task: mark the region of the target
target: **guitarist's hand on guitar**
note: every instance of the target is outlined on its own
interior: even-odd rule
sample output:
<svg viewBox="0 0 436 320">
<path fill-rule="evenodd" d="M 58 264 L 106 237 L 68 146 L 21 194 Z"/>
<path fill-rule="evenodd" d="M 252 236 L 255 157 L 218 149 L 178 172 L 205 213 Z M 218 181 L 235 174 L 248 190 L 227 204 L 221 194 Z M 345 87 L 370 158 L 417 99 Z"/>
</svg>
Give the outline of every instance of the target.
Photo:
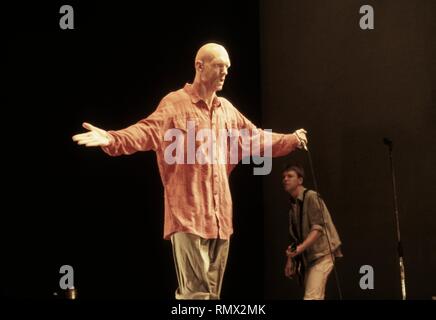
<svg viewBox="0 0 436 320">
<path fill-rule="evenodd" d="M 285 253 L 287 257 L 287 262 L 285 268 L 285 276 L 291 279 L 295 277 L 300 285 L 304 285 L 305 273 L 305 266 L 301 255 L 300 254 L 304 252 L 304 248 L 300 243 L 300 245 L 293 243 L 286 249 Z"/>
<path fill-rule="evenodd" d="M 302 253 L 302 249 L 301 246 L 297 246 L 294 251 L 291 245 L 287 247 L 286 254 L 288 258 L 292 258 Z"/>
</svg>

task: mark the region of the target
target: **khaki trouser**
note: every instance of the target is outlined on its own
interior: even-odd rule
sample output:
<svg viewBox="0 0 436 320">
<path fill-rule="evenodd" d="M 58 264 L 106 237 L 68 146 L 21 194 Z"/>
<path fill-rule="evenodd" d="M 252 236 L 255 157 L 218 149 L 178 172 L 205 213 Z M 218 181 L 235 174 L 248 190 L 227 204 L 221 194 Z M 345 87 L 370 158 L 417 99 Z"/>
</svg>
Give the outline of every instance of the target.
<svg viewBox="0 0 436 320">
<path fill-rule="evenodd" d="M 229 249 L 229 240 L 215 239 L 205 239 L 193 234 L 185 233 L 176 233 L 171 236 L 173 254 L 179 287 L 176 291 L 175 296 L 176 299 L 203 299 L 207 300 L 212 299 L 219 299 L 220 295 L 223 277 L 226 266 Z"/>
<path fill-rule="evenodd" d="M 325 289 L 328 277 L 332 270 L 333 266 L 332 256 L 329 254 L 316 260 L 314 264 L 310 266 L 306 274 L 305 283 L 305 291 L 304 300 L 323 300 L 325 296 Z"/>
</svg>

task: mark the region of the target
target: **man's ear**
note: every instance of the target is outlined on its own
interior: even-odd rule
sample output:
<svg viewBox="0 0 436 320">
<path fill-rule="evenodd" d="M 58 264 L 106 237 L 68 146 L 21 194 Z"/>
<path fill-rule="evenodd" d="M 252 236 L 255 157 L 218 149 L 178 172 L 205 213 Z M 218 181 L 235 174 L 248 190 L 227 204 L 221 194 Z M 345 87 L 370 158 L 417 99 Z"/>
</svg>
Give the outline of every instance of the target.
<svg viewBox="0 0 436 320">
<path fill-rule="evenodd" d="M 204 65 L 203 61 L 199 60 L 196 60 L 195 63 L 195 69 L 198 71 L 202 71 L 204 67 Z"/>
<path fill-rule="evenodd" d="M 298 179 L 299 183 L 299 185 L 303 185 L 303 177 L 299 177 Z"/>
</svg>

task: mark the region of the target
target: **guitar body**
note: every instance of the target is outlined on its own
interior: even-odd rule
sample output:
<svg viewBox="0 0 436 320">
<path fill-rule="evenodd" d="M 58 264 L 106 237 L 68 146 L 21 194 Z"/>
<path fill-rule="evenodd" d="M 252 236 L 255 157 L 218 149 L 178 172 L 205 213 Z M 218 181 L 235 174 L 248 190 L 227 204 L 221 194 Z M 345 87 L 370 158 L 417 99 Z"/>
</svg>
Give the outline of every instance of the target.
<svg viewBox="0 0 436 320">
<path fill-rule="evenodd" d="M 294 257 L 293 256 L 292 261 L 294 272 L 293 272 L 295 276 L 294 276 L 297 280 L 299 285 L 302 286 L 304 286 L 305 274 L 305 267 L 303 259 L 300 254 L 299 256 Z"/>
<path fill-rule="evenodd" d="M 305 274 L 305 266 L 304 261 L 302 255 L 298 255 L 292 258 L 291 257 L 292 263 L 292 271 L 293 277 L 297 278 L 298 283 L 300 286 L 304 286 Z M 296 251 L 297 244 L 294 241 L 291 245 L 291 251 Z"/>
</svg>

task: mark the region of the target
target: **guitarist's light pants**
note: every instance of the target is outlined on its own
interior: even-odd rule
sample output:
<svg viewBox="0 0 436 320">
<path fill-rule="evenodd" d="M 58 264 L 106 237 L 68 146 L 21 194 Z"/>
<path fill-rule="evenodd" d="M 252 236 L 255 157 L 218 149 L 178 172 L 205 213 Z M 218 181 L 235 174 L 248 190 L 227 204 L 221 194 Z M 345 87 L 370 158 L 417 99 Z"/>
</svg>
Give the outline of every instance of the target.
<svg viewBox="0 0 436 320">
<path fill-rule="evenodd" d="M 323 300 L 325 296 L 325 289 L 328 277 L 331 272 L 333 268 L 333 264 L 331 255 L 327 255 L 316 260 L 314 264 L 307 269 L 305 280 L 305 291 L 304 300 Z"/>
</svg>

